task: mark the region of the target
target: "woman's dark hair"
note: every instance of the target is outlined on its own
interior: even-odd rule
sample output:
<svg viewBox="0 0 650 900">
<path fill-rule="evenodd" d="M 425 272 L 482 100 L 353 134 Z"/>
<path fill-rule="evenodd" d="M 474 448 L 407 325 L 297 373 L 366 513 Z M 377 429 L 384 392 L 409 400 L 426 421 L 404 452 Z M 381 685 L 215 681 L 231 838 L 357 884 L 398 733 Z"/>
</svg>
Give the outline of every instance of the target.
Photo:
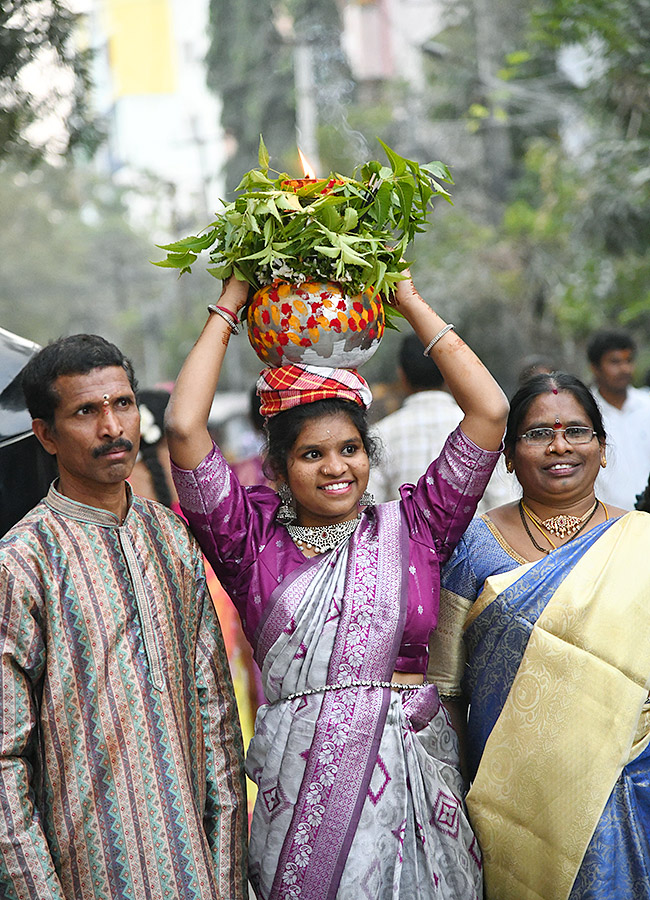
<svg viewBox="0 0 650 900">
<path fill-rule="evenodd" d="M 141 417 L 145 409 L 151 413 L 155 427 L 154 438 L 141 431 L 140 450 L 140 457 L 150 475 L 156 499 L 165 506 L 171 507 L 173 501 L 166 474 L 158 458 L 158 445 L 164 434 L 164 414 L 170 398 L 169 392 L 163 389 L 154 388 L 141 390 L 138 397 Z"/>
<path fill-rule="evenodd" d="M 254 385 L 249 393 L 249 419 L 256 433 L 264 433 L 265 421 L 265 417 L 260 413 L 261 399 L 257 392 L 256 384 Z"/>
<path fill-rule="evenodd" d="M 541 395 L 554 392 L 569 392 L 580 405 L 591 422 L 599 442 L 605 442 L 606 435 L 600 411 L 593 395 L 583 382 L 573 375 L 561 371 L 551 373 L 541 373 L 530 378 L 517 390 L 510 402 L 510 409 L 504 441 L 505 456 L 512 457 L 520 430 L 521 424 L 534 400 Z"/>
<path fill-rule="evenodd" d="M 358 430 L 371 465 L 377 462 L 379 455 L 379 443 L 370 435 L 366 411 L 356 403 L 340 398 L 330 398 L 294 407 L 267 419 L 265 424 L 266 440 L 266 448 L 263 472 L 271 481 L 281 475 L 286 477 L 288 456 L 305 424 L 314 419 L 344 413 Z"/>
</svg>

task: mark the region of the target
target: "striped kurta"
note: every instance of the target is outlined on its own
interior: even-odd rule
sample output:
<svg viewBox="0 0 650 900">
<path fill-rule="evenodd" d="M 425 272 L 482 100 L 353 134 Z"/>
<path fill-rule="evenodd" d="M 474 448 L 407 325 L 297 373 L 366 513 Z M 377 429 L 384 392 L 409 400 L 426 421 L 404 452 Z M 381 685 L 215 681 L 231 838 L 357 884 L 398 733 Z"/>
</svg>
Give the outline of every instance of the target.
<svg viewBox="0 0 650 900">
<path fill-rule="evenodd" d="M 112 513 L 71 501 L 51 488 L 48 496 L 0 541 L 0 892 L 1 900 L 238 900 L 245 896 L 245 812 L 243 755 L 231 681 L 218 623 L 206 587 L 200 551 L 179 518 L 157 503 L 134 497 L 122 526 Z"/>
</svg>

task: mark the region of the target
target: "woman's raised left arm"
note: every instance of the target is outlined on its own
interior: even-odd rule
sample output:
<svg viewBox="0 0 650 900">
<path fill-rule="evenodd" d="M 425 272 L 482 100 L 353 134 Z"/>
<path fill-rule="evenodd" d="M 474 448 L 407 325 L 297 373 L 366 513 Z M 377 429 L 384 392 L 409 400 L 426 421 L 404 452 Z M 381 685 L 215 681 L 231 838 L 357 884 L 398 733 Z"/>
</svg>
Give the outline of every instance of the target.
<svg viewBox="0 0 650 900">
<path fill-rule="evenodd" d="M 440 370 L 451 393 L 464 413 L 461 427 L 465 435 L 478 446 L 486 450 L 497 450 L 501 445 L 508 412 L 508 402 L 501 388 L 481 361 L 463 340 L 450 328 L 431 345 L 429 354 Z M 446 322 L 422 299 L 410 278 L 397 284 L 393 300 L 395 306 L 405 317 L 426 348 L 446 327 Z"/>
</svg>

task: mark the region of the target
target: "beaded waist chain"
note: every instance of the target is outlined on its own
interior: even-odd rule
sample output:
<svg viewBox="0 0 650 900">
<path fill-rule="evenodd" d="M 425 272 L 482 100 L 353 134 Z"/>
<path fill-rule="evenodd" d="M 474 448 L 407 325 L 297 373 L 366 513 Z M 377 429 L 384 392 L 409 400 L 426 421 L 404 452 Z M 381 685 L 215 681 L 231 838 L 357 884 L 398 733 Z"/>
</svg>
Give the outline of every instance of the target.
<svg viewBox="0 0 650 900">
<path fill-rule="evenodd" d="M 375 688 L 389 688 L 396 691 L 414 690 L 427 686 L 427 682 L 420 684 L 407 684 L 399 682 L 372 680 L 354 680 L 349 682 L 343 683 L 326 684 L 318 687 L 292 693 L 285 697 L 281 697 L 275 702 L 288 701 L 320 693 L 358 687 Z"/>
</svg>

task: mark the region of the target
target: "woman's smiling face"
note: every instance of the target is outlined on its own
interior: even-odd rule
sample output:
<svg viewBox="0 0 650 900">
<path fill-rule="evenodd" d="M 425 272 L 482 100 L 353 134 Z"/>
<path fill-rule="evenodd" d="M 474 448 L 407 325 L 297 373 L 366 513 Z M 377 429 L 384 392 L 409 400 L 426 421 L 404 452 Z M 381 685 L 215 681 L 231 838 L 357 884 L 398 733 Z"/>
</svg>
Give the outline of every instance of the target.
<svg viewBox="0 0 650 900">
<path fill-rule="evenodd" d="M 517 441 L 511 458 L 517 478 L 522 486 L 524 497 L 551 506 L 561 500 L 562 505 L 582 499 L 592 493 L 604 450 L 595 434 L 589 443 L 581 444 L 571 444 L 567 442 L 563 433 L 559 432 L 548 446 L 530 445 L 523 439 Z M 593 424 L 582 406 L 569 391 L 561 391 L 557 393 L 550 392 L 537 396 L 532 402 L 518 429 L 519 436 L 533 428 L 551 428 L 564 429 L 570 426 L 584 426 L 593 429 Z"/>
<path fill-rule="evenodd" d="M 340 412 L 307 421 L 300 432 L 287 458 L 287 482 L 294 496 L 298 522 L 302 526 L 333 524 L 355 518 L 359 511 L 359 502 L 368 482 L 370 464 L 360 433 L 347 414 Z"/>
</svg>

